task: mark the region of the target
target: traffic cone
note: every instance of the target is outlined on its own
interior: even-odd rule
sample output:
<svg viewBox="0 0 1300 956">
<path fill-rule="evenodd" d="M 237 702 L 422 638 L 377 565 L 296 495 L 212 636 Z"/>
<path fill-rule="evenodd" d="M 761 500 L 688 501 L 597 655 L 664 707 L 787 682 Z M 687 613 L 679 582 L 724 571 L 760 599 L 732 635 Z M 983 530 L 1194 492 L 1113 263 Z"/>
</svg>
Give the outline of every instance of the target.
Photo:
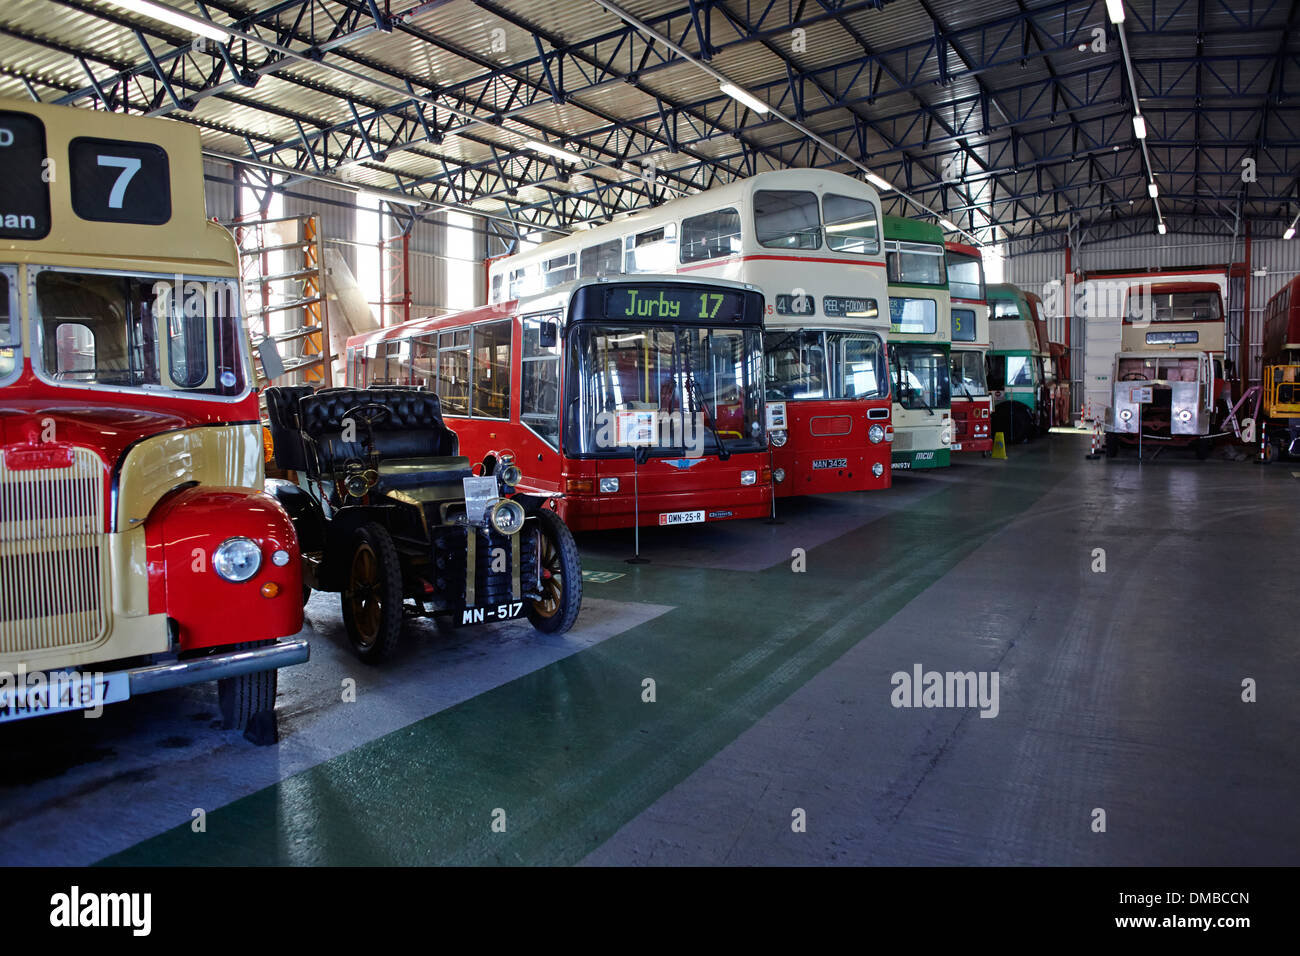
<svg viewBox="0 0 1300 956">
<path fill-rule="evenodd" d="M 994 459 L 1007 460 L 1005 437 L 1003 432 L 999 431 L 994 434 L 993 448 L 991 456 Z"/>
</svg>

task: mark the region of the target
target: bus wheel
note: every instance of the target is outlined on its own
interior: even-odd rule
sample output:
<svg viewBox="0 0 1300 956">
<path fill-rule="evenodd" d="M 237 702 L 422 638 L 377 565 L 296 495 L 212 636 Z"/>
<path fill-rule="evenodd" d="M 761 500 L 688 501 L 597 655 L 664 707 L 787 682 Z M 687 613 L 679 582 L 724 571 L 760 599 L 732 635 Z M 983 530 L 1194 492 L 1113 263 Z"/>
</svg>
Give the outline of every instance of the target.
<svg viewBox="0 0 1300 956">
<path fill-rule="evenodd" d="M 1008 438 L 1015 443 L 1027 443 L 1034 437 L 1032 420 L 1028 411 L 1023 405 L 1016 403 L 1011 415 L 1012 435 Z"/>
<path fill-rule="evenodd" d="M 278 669 L 273 668 L 266 670 L 218 680 L 218 699 L 224 728 L 241 730 L 247 733 L 254 730 L 254 724 L 261 722 L 274 727 L 274 709 L 278 686 Z M 248 642 L 235 645 L 233 650 L 248 650 L 267 642 Z M 271 743 L 273 740 L 253 740 L 257 743 Z"/>
<path fill-rule="evenodd" d="M 563 633 L 572 627 L 579 613 L 582 596 L 582 576 L 578 549 L 570 531 L 561 519 L 552 511 L 543 508 L 537 514 L 539 536 L 537 557 L 543 577 L 541 600 L 529 601 L 527 615 L 534 628 L 543 633 Z"/>
<path fill-rule="evenodd" d="M 1107 458 L 1113 458 L 1117 457 L 1119 449 L 1119 439 L 1117 434 L 1109 431 L 1106 435 L 1105 453 Z"/>
<path fill-rule="evenodd" d="M 390 535 L 381 524 L 370 522 L 358 528 L 353 537 L 353 546 L 346 589 L 342 595 L 343 618 L 349 638 L 357 655 L 366 663 L 376 663 L 395 649 L 400 636 L 403 620 L 402 574 L 398 556 Z"/>
<path fill-rule="evenodd" d="M 1210 440 L 1206 438 L 1200 438 L 1195 443 L 1194 449 L 1197 460 L 1206 460 L 1210 455 L 1212 448 L 1212 444 Z"/>
</svg>

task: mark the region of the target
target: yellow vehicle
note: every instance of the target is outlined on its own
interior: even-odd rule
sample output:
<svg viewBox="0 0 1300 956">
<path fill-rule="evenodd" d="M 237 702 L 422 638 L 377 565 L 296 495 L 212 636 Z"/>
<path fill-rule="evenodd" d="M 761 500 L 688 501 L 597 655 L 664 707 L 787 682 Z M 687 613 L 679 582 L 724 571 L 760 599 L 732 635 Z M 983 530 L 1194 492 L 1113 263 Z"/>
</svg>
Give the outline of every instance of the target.
<svg viewBox="0 0 1300 956">
<path fill-rule="evenodd" d="M 146 692 L 216 679 L 227 726 L 247 727 L 275 707 L 276 668 L 308 659 L 306 641 L 278 641 L 301 629 L 303 592 L 297 541 L 289 517 L 264 491 L 262 436 L 251 356 L 240 312 L 238 258 L 231 235 L 205 218 L 200 142 L 195 129 L 182 123 L 0 100 L 0 353 L 0 722 L 66 710 L 91 709 Z"/>
</svg>

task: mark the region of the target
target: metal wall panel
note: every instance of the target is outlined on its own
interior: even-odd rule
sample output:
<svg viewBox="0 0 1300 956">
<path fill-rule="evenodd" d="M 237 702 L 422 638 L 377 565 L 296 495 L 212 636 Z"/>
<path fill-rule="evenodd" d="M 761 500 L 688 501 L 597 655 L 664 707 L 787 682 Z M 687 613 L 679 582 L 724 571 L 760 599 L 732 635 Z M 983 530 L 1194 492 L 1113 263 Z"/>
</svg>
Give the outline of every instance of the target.
<svg viewBox="0 0 1300 956">
<path fill-rule="evenodd" d="M 290 193 L 283 197 L 283 216 L 317 215 L 321 237 L 326 240 L 343 240 L 335 246 L 342 254 L 353 273 L 357 272 L 357 248 L 351 244 L 356 238 L 355 192 L 310 180 L 294 184 Z"/>
<path fill-rule="evenodd" d="M 217 182 L 206 178 L 204 187 L 207 218 L 216 218 L 224 222 L 232 220 L 235 213 L 236 187 L 229 183 Z M 232 167 L 228 164 L 204 159 L 204 175 L 227 180 L 234 180 Z"/>
</svg>

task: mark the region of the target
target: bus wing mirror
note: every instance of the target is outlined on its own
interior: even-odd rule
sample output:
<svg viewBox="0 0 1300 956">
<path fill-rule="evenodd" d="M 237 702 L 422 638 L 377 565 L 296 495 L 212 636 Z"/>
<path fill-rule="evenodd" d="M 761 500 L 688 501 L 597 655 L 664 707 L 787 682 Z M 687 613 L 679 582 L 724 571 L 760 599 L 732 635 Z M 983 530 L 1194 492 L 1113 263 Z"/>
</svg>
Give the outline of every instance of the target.
<svg viewBox="0 0 1300 956">
<path fill-rule="evenodd" d="M 554 348 L 558 340 L 558 325 L 554 322 L 544 322 L 540 324 L 539 333 L 539 348 Z"/>
<path fill-rule="evenodd" d="M 269 336 L 261 340 L 258 345 L 259 359 L 264 377 L 270 382 L 286 373 L 283 360 L 280 355 L 276 341 Z"/>
</svg>

